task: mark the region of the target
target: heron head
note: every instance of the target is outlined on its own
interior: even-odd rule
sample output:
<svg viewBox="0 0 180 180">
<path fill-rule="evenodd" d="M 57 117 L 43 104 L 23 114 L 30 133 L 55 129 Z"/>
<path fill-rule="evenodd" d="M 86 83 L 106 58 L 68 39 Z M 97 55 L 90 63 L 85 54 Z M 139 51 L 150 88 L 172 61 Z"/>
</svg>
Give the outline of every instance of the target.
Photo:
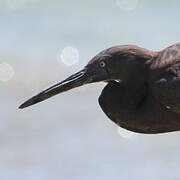
<svg viewBox="0 0 180 180">
<path fill-rule="evenodd" d="M 103 81 L 119 80 L 124 81 L 128 80 L 133 73 L 132 72 L 138 71 L 137 68 L 141 64 L 143 64 L 139 62 L 143 62 L 143 59 L 149 59 L 151 55 L 149 54 L 147 50 L 141 49 L 141 52 L 145 52 L 140 54 L 138 54 L 137 47 L 136 48 L 134 47 L 130 49 L 126 46 L 116 46 L 103 51 L 90 60 L 88 64 L 80 71 L 72 75 L 66 79 L 57 84 L 56 84 L 34 96 L 21 105 L 19 108 L 24 108 L 45 100 L 53 96 L 58 94 L 69 90 L 86 84 L 98 82 Z"/>
</svg>

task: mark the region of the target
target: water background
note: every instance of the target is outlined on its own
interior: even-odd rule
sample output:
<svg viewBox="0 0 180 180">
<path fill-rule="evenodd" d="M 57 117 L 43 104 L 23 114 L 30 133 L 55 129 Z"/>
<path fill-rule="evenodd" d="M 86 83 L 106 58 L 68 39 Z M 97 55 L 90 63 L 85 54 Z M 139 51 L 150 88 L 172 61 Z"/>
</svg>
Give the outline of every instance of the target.
<svg viewBox="0 0 180 180">
<path fill-rule="evenodd" d="M 0 118 L 0 180 L 93 180 L 107 180 L 112 179 L 135 180 L 180 180 L 180 132 L 158 135 L 134 135 L 130 138 L 121 137 L 117 126 L 104 115 L 99 106 L 97 100 L 100 93 L 105 84 L 101 83 L 94 85 L 84 86 L 52 98 L 47 101 L 23 110 L 16 109 L 23 101 L 45 88 L 61 80 L 79 70 L 95 55 L 100 51 L 114 45 L 123 44 L 133 44 L 153 50 L 160 50 L 180 40 L 180 2 L 176 0 L 169 1 L 165 0 L 139 0 L 135 6 L 130 3 L 136 3 L 132 0 L 128 0 L 127 6 L 130 10 L 121 5 L 122 1 L 108 0 L 79 0 L 75 1 L 71 0 L 0 0 L 0 62 L 5 62 L 11 65 L 14 69 L 15 74 L 11 80 L 4 82 L 0 82 L 1 95 Z M 77 48 L 80 57 L 78 65 L 68 66 L 56 60 L 62 49 L 68 46 Z"/>
</svg>

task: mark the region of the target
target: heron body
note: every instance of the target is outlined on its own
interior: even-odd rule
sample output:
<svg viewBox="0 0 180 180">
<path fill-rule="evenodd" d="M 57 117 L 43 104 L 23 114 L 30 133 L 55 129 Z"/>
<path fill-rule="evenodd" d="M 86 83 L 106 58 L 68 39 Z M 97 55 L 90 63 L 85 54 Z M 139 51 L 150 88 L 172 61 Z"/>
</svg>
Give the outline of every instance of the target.
<svg viewBox="0 0 180 180">
<path fill-rule="evenodd" d="M 99 98 L 99 104 L 106 115 L 114 122 L 118 125 L 124 128 L 135 132 L 152 134 L 176 131 L 180 130 L 180 42 L 161 51 L 157 52 L 150 51 L 146 49 L 131 45 L 118 46 L 112 47 L 101 52 L 97 55 L 86 65 L 84 69 L 66 79 L 31 98 L 20 106 L 21 109 L 37 103 L 55 95 L 66 91 L 73 88 L 81 86 L 85 84 L 103 81 L 107 83 Z"/>
</svg>

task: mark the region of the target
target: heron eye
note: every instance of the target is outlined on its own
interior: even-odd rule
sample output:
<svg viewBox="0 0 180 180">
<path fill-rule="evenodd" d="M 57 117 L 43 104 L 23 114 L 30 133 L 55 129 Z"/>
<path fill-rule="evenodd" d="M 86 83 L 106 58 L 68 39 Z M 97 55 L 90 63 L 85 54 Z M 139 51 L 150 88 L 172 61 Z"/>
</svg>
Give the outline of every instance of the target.
<svg viewBox="0 0 180 180">
<path fill-rule="evenodd" d="M 107 64 L 103 61 L 100 61 L 100 67 L 104 68 L 106 65 Z"/>
</svg>

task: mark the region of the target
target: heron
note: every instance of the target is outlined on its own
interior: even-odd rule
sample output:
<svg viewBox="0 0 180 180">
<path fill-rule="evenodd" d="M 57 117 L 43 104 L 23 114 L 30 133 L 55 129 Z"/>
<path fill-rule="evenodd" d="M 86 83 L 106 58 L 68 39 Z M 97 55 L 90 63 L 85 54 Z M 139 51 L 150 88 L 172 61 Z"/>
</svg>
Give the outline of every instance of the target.
<svg viewBox="0 0 180 180">
<path fill-rule="evenodd" d="M 92 83 L 105 82 L 106 84 L 99 97 L 99 104 L 106 116 L 119 126 L 128 130 L 139 133 L 150 134 L 166 133 L 180 130 L 180 43 L 177 43 L 160 51 L 153 51 L 134 45 L 122 45 L 114 46 L 102 51 L 92 58 L 82 70 L 70 76 L 64 80 L 41 92 L 28 100 L 19 107 L 21 109 L 43 101 L 55 95 L 83 85 Z"/>
</svg>

